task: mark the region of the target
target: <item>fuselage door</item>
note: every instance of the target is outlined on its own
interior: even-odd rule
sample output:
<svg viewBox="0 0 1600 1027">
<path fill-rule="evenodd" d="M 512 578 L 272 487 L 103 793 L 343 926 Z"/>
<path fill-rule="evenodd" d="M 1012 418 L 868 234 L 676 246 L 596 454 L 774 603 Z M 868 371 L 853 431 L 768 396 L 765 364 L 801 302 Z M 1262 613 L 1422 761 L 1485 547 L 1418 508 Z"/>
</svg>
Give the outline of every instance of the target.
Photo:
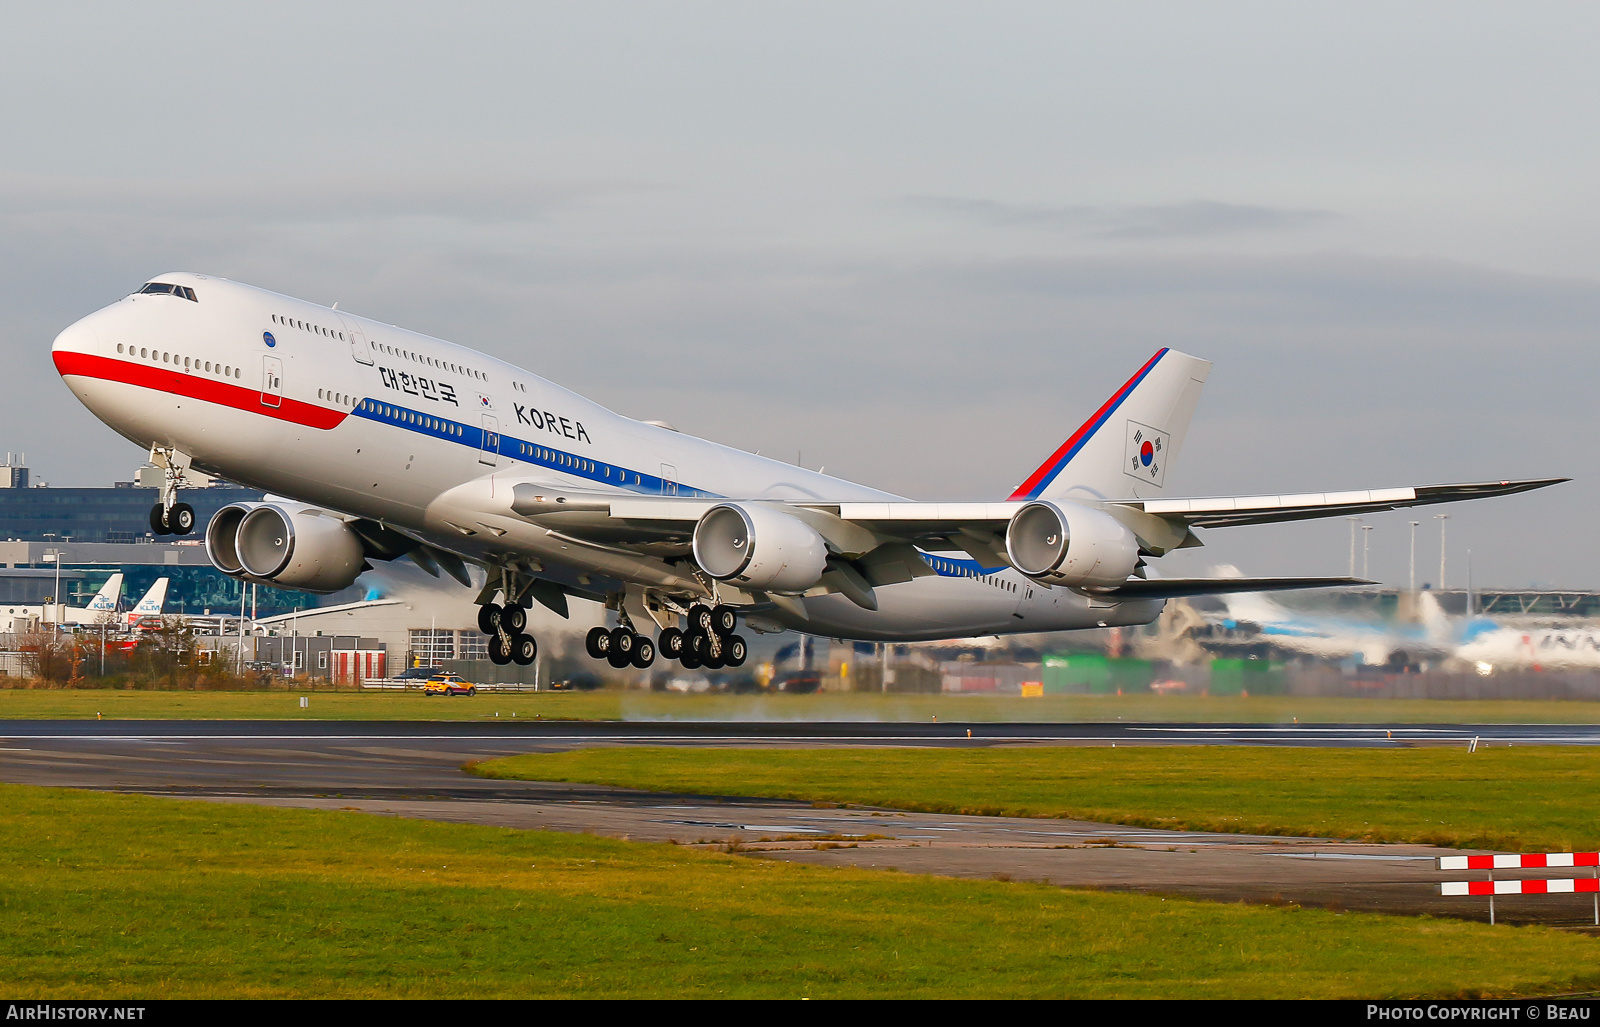
<svg viewBox="0 0 1600 1027">
<path fill-rule="evenodd" d="M 359 363 L 372 366 L 374 362 L 371 345 L 365 336 L 358 323 L 350 319 L 340 318 L 350 345 L 353 358 Z"/>
<path fill-rule="evenodd" d="M 275 356 L 265 355 L 263 359 L 263 375 L 260 402 L 265 406 L 276 408 L 281 406 L 283 392 L 282 379 L 282 359 Z"/>
<path fill-rule="evenodd" d="M 665 463 L 661 463 L 661 495 L 666 496 L 678 496 L 678 487 L 677 472 L 675 466 Z"/>
<path fill-rule="evenodd" d="M 500 447 L 500 436 L 498 430 L 497 417 L 485 413 L 482 417 L 482 436 L 479 459 L 481 463 L 495 467 Z"/>
</svg>

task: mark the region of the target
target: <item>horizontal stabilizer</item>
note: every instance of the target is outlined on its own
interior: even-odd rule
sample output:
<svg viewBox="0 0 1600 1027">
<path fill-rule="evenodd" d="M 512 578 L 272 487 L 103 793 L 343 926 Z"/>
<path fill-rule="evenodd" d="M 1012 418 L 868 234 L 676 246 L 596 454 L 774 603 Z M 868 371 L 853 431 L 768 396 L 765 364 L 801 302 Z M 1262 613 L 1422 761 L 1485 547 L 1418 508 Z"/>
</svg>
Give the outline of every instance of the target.
<svg viewBox="0 0 1600 1027">
<path fill-rule="evenodd" d="M 1373 585 L 1378 583 L 1366 579 L 1341 576 L 1337 577 L 1259 577 L 1132 579 L 1117 587 L 1089 590 L 1097 597 L 1129 600 L 1174 598 L 1205 595 Z"/>
</svg>

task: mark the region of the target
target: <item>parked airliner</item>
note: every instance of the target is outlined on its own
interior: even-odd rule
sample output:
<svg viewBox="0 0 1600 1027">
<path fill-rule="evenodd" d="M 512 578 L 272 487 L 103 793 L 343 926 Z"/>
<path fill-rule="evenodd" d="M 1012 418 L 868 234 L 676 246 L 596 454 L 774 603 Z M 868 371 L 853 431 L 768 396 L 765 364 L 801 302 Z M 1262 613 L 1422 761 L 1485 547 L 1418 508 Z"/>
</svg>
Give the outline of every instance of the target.
<svg viewBox="0 0 1600 1027">
<path fill-rule="evenodd" d="M 111 575 L 85 607 L 60 606 L 53 609 L 48 605 L 14 605 L 0 608 L 0 626 L 4 633 L 17 633 L 34 624 L 48 621 L 53 627 L 57 614 L 62 625 L 95 625 L 112 622 L 120 599 L 124 577 L 122 573 L 118 572 Z"/>
<path fill-rule="evenodd" d="M 1349 584 L 1349 578 L 1162 579 L 1148 576 L 1148 561 L 1200 542 L 1194 529 L 1354 514 L 1524 491 L 1559 479 L 1240 498 L 1168 498 L 1165 487 L 1211 364 L 1168 348 L 1155 354 L 1002 502 L 918 502 L 619 415 L 510 363 L 401 328 L 215 277 L 174 272 L 65 328 L 53 345 L 54 364 L 70 389 L 100 419 L 145 450 L 167 474 L 151 519 L 156 532 L 190 533 L 195 513 L 180 497 L 190 468 L 282 496 L 223 508 L 205 528 L 206 549 L 216 568 L 243 580 L 322 593 L 345 589 L 373 561 L 404 557 L 473 588 L 470 564 L 486 570 L 476 598 L 493 660 L 532 663 L 538 644 L 526 632 L 526 607 L 534 600 L 567 617 L 569 596 L 604 602 L 618 625 L 589 632 L 589 652 L 618 666 L 649 666 L 658 649 L 690 666 L 738 666 L 746 652 L 737 624 L 860 640 L 905 641 L 1147 623 L 1171 596 Z"/>
</svg>

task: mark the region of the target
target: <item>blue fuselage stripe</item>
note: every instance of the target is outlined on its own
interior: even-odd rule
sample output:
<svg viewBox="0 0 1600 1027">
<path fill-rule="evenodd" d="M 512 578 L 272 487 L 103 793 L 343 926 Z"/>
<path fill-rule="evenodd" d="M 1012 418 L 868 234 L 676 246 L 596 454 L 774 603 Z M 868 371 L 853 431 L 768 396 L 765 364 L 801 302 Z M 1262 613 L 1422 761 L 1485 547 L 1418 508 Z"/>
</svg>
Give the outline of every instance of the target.
<svg viewBox="0 0 1600 1027">
<path fill-rule="evenodd" d="M 657 475 L 591 459 L 581 455 L 483 428 L 418 410 L 366 398 L 357 403 L 352 415 L 454 444 L 479 452 L 491 452 L 500 457 L 643 494 L 715 499 L 723 497 L 715 493 L 672 482 Z"/>
</svg>

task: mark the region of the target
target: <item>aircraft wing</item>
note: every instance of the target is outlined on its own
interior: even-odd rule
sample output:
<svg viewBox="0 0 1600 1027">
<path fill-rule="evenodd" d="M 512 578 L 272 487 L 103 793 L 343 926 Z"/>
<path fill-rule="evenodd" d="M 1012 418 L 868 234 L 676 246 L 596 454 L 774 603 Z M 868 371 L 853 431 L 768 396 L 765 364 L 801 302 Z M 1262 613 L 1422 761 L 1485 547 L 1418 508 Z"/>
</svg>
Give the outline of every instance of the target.
<svg viewBox="0 0 1600 1027">
<path fill-rule="evenodd" d="M 1084 590 L 1108 598 L 1133 600 L 1188 597 L 1192 596 L 1370 585 L 1378 582 L 1360 578 L 1340 576 L 1334 577 L 1179 578 L 1145 579 L 1132 578 L 1118 587 Z"/>
<path fill-rule="evenodd" d="M 1126 522 L 1149 554 L 1159 555 L 1173 549 L 1201 544 L 1189 531 L 1195 527 L 1219 527 L 1360 514 L 1525 492 L 1570 480 L 1554 478 L 1327 493 L 1218 498 L 1102 501 L 1097 505 Z M 977 503 L 756 501 L 781 506 L 816 529 L 838 554 L 855 559 L 890 545 L 903 557 L 906 545 L 930 551 L 963 551 L 984 566 L 1009 566 L 1004 540 L 1007 526 L 1024 502 Z M 517 514 L 580 539 L 668 557 L 687 553 L 694 525 L 708 510 L 729 500 L 559 491 L 541 483 L 517 483 L 511 508 Z M 1259 584 L 1246 588 L 1220 588 L 1213 583 L 1188 594 L 1318 587 L 1357 582 L 1320 579 L 1283 579 L 1284 585 Z"/>
<path fill-rule="evenodd" d="M 1219 527 L 1360 514 L 1519 493 L 1565 482 L 1566 478 L 1424 486 L 1349 492 L 1190 499 L 1126 500 L 1110 504 L 1136 510 L 1193 527 Z"/>
</svg>

